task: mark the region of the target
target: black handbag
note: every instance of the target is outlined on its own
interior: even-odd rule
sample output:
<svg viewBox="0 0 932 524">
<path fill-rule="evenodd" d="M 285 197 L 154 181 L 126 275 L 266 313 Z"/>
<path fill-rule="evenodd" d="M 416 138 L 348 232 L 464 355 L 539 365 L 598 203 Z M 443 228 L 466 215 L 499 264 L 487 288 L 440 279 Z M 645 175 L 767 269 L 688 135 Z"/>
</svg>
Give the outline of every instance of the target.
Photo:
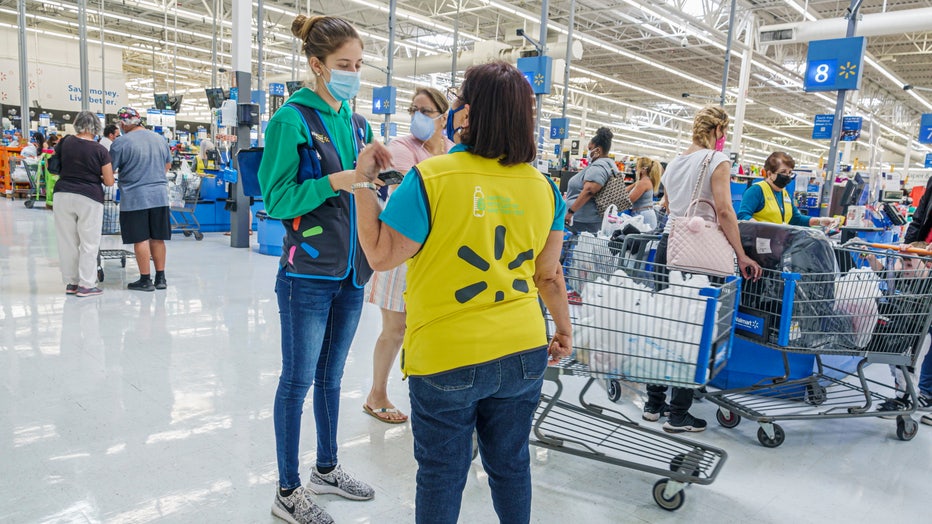
<svg viewBox="0 0 932 524">
<path fill-rule="evenodd" d="M 47 171 L 53 174 L 60 174 L 62 165 L 61 150 L 62 146 L 69 137 L 67 136 L 60 140 L 60 142 L 56 145 L 54 154 L 48 158 L 46 166 Z"/>
</svg>

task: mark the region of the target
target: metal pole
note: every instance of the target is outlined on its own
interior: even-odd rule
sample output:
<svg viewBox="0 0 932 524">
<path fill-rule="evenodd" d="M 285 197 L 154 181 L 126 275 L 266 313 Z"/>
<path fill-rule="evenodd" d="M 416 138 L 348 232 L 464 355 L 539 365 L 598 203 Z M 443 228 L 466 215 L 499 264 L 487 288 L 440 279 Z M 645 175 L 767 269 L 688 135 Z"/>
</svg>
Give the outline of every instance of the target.
<svg viewBox="0 0 932 524">
<path fill-rule="evenodd" d="M 219 87 L 217 77 L 218 72 L 217 61 L 217 45 L 218 37 L 217 33 L 218 19 L 218 14 L 217 10 L 218 0 L 214 0 L 213 5 L 213 12 L 212 14 L 213 22 L 211 52 L 212 75 L 211 76 L 211 87 L 214 88 Z"/>
<path fill-rule="evenodd" d="M 569 16 L 567 38 L 566 51 L 564 61 L 564 81 L 562 107 L 561 114 L 561 118 L 566 118 L 568 100 L 569 88 L 570 70 L 572 58 L 572 49 L 573 35 L 575 20 L 575 0 L 571 0 L 569 10 Z M 565 138 L 561 137 L 559 142 L 560 148 L 560 156 L 564 157 Z M 568 165 L 565 167 L 568 169 Z"/>
<path fill-rule="evenodd" d="M 86 6 L 87 0 L 78 0 L 79 47 L 81 98 L 81 111 L 89 111 L 89 86 L 88 63 L 87 40 L 87 19 Z M 19 3 L 26 3 L 24 0 Z"/>
<path fill-rule="evenodd" d="M 232 67 L 235 73 L 236 86 L 239 94 L 238 104 L 245 103 L 250 103 L 252 58 L 251 53 L 251 31 L 252 9 L 251 0 L 233 0 L 232 11 Z M 234 204 L 231 214 L 231 229 L 230 246 L 236 248 L 249 248 L 249 198 L 244 195 L 241 183 L 233 183 L 232 188 Z M 240 123 L 237 127 L 237 146 L 236 151 L 250 147 L 250 127 Z"/>
<path fill-rule="evenodd" d="M 725 105 L 727 86 L 729 74 L 730 62 L 731 61 L 730 56 L 732 48 L 734 29 L 734 25 L 736 10 L 736 0 L 731 0 L 729 20 L 729 26 L 727 35 L 724 66 L 722 85 L 720 95 L 720 107 L 724 107 Z"/>
<path fill-rule="evenodd" d="M 539 39 L 539 64 L 542 66 L 545 62 L 543 57 L 546 56 L 547 51 L 546 40 L 547 36 L 549 7 L 549 0 L 542 0 L 541 13 Z M 536 94 L 536 103 L 535 132 L 538 145 L 542 137 L 540 128 L 542 116 L 542 112 L 543 94 Z M 543 151 L 539 151 L 538 160 Z"/>
<path fill-rule="evenodd" d="M 828 216 L 831 203 L 835 176 L 838 165 L 837 153 L 841 136 L 845 102 L 847 90 L 839 90 L 837 95 L 836 108 L 834 116 L 833 130 L 830 148 L 826 165 L 826 179 L 822 191 L 822 198 L 820 216 Z M 858 11 L 862 0 L 852 0 L 847 13 L 848 22 L 846 35 L 849 39 L 856 34 Z"/>
<path fill-rule="evenodd" d="M 734 118 L 733 138 L 731 143 L 732 147 L 732 152 L 738 154 L 740 158 L 746 107 L 746 94 L 749 90 L 751 65 L 753 54 L 753 40 L 755 32 L 753 30 L 753 14 L 748 18 L 745 41 L 746 47 L 742 55 L 739 82 L 739 87 Z"/>
<path fill-rule="evenodd" d="M 18 26 L 19 63 L 20 85 L 20 105 L 21 116 L 20 127 L 23 138 L 28 141 L 30 125 L 29 122 L 29 92 L 28 73 L 27 50 L 26 25 L 26 16 L 25 1 L 21 1 L 17 3 L 19 8 L 18 19 Z"/>
<path fill-rule="evenodd" d="M 389 4 L 388 23 L 388 39 L 386 81 L 386 86 L 392 86 L 393 66 L 393 62 L 395 46 L 396 10 L 396 0 L 390 0 Z M 383 143 L 388 144 L 390 141 L 390 132 L 391 114 L 384 114 L 384 126 L 385 132 L 383 138 Z M 455 51 L 453 55 L 454 65 L 456 58 Z M 397 110 L 396 106 L 393 110 Z"/>
<path fill-rule="evenodd" d="M 457 63 L 458 59 L 459 28 L 459 18 L 462 0 L 456 0 L 456 16 L 454 20 L 454 29 L 452 53 L 451 74 L 451 87 L 456 87 L 456 83 L 458 67 Z"/>
<path fill-rule="evenodd" d="M 106 115 L 107 96 L 106 88 L 105 45 L 104 22 L 104 0 L 100 0 L 99 17 L 100 29 L 101 63 L 101 114 Z"/>
</svg>

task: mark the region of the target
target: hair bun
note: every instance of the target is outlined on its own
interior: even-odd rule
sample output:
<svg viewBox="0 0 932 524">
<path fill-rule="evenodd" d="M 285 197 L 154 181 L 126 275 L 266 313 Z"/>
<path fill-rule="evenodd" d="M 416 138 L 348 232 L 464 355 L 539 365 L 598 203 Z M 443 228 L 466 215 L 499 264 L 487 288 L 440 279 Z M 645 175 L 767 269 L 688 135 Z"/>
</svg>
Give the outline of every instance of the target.
<svg viewBox="0 0 932 524">
<path fill-rule="evenodd" d="M 596 134 L 597 136 L 606 138 L 610 141 L 613 137 L 613 133 L 612 132 L 609 128 L 605 127 L 602 127 L 597 129 Z"/>
<path fill-rule="evenodd" d="M 294 20 L 291 28 L 293 35 L 303 40 L 305 40 L 310 32 L 315 23 L 325 17 L 321 15 L 317 15 L 310 18 L 304 15 L 297 15 Z"/>
</svg>

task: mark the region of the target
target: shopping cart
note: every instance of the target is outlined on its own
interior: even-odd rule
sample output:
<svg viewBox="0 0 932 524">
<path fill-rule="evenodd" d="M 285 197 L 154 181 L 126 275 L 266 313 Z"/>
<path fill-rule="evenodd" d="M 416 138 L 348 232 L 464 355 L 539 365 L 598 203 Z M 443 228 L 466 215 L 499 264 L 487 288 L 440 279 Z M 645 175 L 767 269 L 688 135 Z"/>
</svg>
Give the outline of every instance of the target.
<svg viewBox="0 0 932 524">
<path fill-rule="evenodd" d="M 24 201 L 25 207 L 32 209 L 37 200 L 45 201 L 45 184 L 44 179 L 41 175 L 43 167 L 41 162 L 32 162 L 23 160 L 21 164 L 29 184 L 29 190 Z"/>
<path fill-rule="evenodd" d="M 201 177 L 191 173 L 173 172 L 168 173 L 170 205 L 170 213 L 173 232 L 180 232 L 186 237 L 194 236 L 197 241 L 203 240 L 203 234 L 200 230 L 200 225 L 195 214 L 196 208 L 200 195 L 200 187 Z"/>
<path fill-rule="evenodd" d="M 111 186 L 103 186 L 104 198 L 102 233 L 103 237 L 112 236 L 117 236 L 119 239 L 120 232 L 118 187 L 116 182 Z M 126 267 L 126 260 L 128 256 L 134 256 L 134 252 L 123 249 L 122 247 L 105 249 L 103 240 L 102 238 L 101 247 L 98 252 L 97 263 L 97 278 L 99 282 L 104 282 L 104 277 L 103 260 L 110 259 L 119 259 L 122 267 Z M 123 246 L 121 238 L 119 246 Z"/>
<path fill-rule="evenodd" d="M 932 259 L 929 254 L 904 253 L 864 244 L 849 244 L 833 248 L 839 271 L 803 274 L 765 270 L 760 281 L 743 283 L 736 336 L 783 353 L 783 375 L 764 379 L 751 386 L 707 393 L 703 396 L 719 406 L 716 416 L 718 423 L 727 428 L 735 428 L 743 417 L 759 423 L 758 440 L 765 447 L 778 447 L 784 442 L 785 432 L 775 421 L 896 416 L 896 435 L 901 440 L 911 440 L 918 431 L 918 424 L 911 417 L 916 405 L 916 391 L 907 368 L 913 365 L 930 325 L 932 314 Z M 895 396 L 897 392 L 889 385 L 865 377 L 865 367 L 875 364 L 888 364 L 901 375 L 910 408 L 893 412 L 872 410 L 873 405 Z M 815 354 L 815 369 L 804 370 L 804 378 L 789 379 L 792 371 L 786 353 Z M 846 356 L 857 362 L 853 370 L 825 363 L 828 357 Z M 869 255 L 892 269 L 879 273 L 864 269 Z M 893 270 L 893 264 L 899 259 L 921 269 L 913 272 Z"/>
<path fill-rule="evenodd" d="M 27 159 L 20 157 L 18 161 L 14 161 L 11 165 L 13 168 L 10 177 L 12 188 L 11 198 L 22 197 L 27 203 L 30 196 L 34 193 L 37 183 L 37 178 L 38 162 L 34 159 Z"/>
<path fill-rule="evenodd" d="M 585 397 L 597 380 L 607 380 L 610 397 L 627 382 L 649 383 L 695 388 L 705 385 L 725 363 L 729 352 L 740 281 L 733 277 L 720 284 L 711 284 L 708 279 L 678 280 L 674 278 L 662 288 L 655 283 L 655 274 L 625 262 L 635 248 L 631 238 L 612 246 L 607 239 L 583 235 L 571 238 L 563 262 L 570 285 L 582 295 L 582 305 L 571 307 L 575 354 L 548 368 L 544 378 L 557 386 L 553 394 L 542 394 L 533 425 L 533 445 L 665 477 L 655 483 L 651 494 L 661 508 L 672 511 L 681 507 L 685 499 L 684 488 L 690 484 L 706 485 L 713 482 L 726 460 L 726 451 L 642 426 L 617 410 L 588 402 Z M 588 377 L 575 405 L 562 399 L 562 375 Z M 546 319 L 549 332 L 555 328 L 548 313 Z"/>
</svg>

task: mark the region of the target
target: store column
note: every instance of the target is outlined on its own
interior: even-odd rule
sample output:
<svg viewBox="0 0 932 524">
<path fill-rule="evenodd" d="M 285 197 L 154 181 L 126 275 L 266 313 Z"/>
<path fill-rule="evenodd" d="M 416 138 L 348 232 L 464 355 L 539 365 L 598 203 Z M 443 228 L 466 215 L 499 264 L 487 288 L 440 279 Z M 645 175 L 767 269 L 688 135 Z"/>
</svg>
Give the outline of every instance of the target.
<svg viewBox="0 0 932 524">
<path fill-rule="evenodd" d="M 754 16 L 750 15 L 747 20 L 745 39 L 745 49 L 742 55 L 737 101 L 734 122 L 734 126 L 732 142 L 732 150 L 737 156 L 739 163 L 742 150 L 741 145 L 743 134 L 743 127 L 745 118 L 746 100 L 747 93 L 749 89 L 751 68 L 753 56 L 754 30 Z"/>
<path fill-rule="evenodd" d="M 240 98 L 248 103 L 250 99 L 251 87 L 251 37 L 252 5 L 251 0 L 233 0 L 232 13 L 232 64 L 235 75 L 236 84 Z M 232 184 L 233 197 L 236 202 L 231 211 L 231 229 L 230 246 L 236 248 L 249 248 L 250 213 L 249 198 L 244 195 L 241 182 Z M 237 150 L 250 148 L 250 126 L 244 122 L 240 121 L 237 128 Z"/>
</svg>

